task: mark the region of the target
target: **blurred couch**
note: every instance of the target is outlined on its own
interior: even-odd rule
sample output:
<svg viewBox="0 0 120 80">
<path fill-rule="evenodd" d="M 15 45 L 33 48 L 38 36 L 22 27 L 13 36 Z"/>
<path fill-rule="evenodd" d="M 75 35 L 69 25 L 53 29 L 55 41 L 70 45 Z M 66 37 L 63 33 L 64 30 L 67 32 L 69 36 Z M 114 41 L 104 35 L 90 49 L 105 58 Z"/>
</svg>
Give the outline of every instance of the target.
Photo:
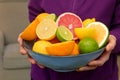
<svg viewBox="0 0 120 80">
<path fill-rule="evenodd" d="M 27 2 L 0 2 L 0 80 L 30 80 L 30 71 L 29 73 L 30 69 L 30 64 L 27 59 L 27 56 L 24 56 L 20 54 L 19 46 L 17 42 L 17 38 L 20 32 L 27 26 L 29 22 L 28 21 L 28 15 L 27 6 Z"/>
</svg>

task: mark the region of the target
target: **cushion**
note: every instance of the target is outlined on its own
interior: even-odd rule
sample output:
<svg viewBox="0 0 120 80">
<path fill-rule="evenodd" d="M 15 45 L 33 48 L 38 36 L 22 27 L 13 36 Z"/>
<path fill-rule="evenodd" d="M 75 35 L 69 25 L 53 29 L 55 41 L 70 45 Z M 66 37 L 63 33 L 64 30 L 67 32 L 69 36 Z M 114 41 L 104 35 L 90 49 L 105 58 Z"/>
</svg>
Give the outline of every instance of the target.
<svg viewBox="0 0 120 80">
<path fill-rule="evenodd" d="M 11 44 L 7 44 L 9 45 L 5 46 L 3 58 L 3 67 L 8 69 L 21 68 L 26 68 L 30 67 L 30 63 L 27 58 L 27 55 L 21 55 L 20 50 L 19 44 L 15 43 Z"/>
</svg>

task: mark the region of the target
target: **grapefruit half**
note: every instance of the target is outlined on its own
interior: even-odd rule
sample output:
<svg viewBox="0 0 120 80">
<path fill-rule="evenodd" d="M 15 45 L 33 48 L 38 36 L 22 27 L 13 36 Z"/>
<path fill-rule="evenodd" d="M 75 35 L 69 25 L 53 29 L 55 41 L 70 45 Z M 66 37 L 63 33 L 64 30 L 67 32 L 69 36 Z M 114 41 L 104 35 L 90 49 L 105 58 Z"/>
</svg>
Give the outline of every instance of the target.
<svg viewBox="0 0 120 80">
<path fill-rule="evenodd" d="M 73 13 L 69 12 L 64 12 L 66 13 L 61 13 L 63 14 L 59 15 L 56 22 L 58 26 L 66 26 L 73 34 L 73 38 L 76 39 L 77 39 L 77 37 L 74 32 L 74 28 L 79 27 L 83 27 L 82 21 L 80 17 L 77 15 Z"/>
<path fill-rule="evenodd" d="M 87 25 L 86 28 L 90 28 L 90 27 L 95 29 L 96 30 L 95 33 L 94 38 L 97 42 L 99 46 L 99 48 L 100 48 L 106 45 L 107 41 L 108 41 L 109 31 L 107 27 L 104 23 L 100 22 L 93 22 L 89 24 L 88 23 L 88 27 Z"/>
</svg>

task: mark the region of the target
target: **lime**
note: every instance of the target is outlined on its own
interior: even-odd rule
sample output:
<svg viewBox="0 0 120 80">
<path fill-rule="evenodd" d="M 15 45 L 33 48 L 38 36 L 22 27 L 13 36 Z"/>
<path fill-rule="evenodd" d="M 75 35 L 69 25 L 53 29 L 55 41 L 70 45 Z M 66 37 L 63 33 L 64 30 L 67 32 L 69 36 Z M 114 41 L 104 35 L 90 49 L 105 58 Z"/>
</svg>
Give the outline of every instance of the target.
<svg viewBox="0 0 120 80">
<path fill-rule="evenodd" d="M 70 31 L 69 29 L 64 26 L 59 26 L 57 29 L 56 34 L 57 38 L 61 41 L 68 41 L 73 39 L 73 35 Z"/>
<path fill-rule="evenodd" d="M 45 19 L 50 19 L 56 21 L 57 18 L 56 14 L 52 13 L 48 15 L 48 17 L 47 15 Z"/>
<path fill-rule="evenodd" d="M 83 39 L 78 43 L 78 46 L 81 54 L 82 53 L 87 53 L 95 51 L 99 49 L 99 47 L 97 43 L 94 39 L 90 37 L 87 37 Z"/>
<path fill-rule="evenodd" d="M 56 31 L 58 26 L 56 24 L 53 20 L 49 19 L 44 19 L 44 20 L 40 22 L 37 26 L 36 31 L 36 33 L 39 39 L 44 40 L 53 40 L 51 39 L 55 38 Z"/>
</svg>

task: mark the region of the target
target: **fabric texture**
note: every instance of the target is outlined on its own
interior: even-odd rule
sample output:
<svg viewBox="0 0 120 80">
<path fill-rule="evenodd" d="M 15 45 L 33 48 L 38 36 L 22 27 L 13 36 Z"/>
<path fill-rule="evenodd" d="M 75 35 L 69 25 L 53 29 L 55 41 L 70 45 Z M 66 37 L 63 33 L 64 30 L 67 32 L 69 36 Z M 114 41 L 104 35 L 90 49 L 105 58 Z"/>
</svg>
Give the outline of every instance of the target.
<svg viewBox="0 0 120 80">
<path fill-rule="evenodd" d="M 97 69 L 89 71 L 79 72 L 74 71 L 72 72 L 64 72 L 66 73 L 61 72 L 57 72 L 52 70 L 48 68 L 42 69 L 40 68 L 36 65 L 32 65 L 31 72 L 31 76 L 33 80 L 118 80 L 118 75 L 117 60 L 117 56 L 118 52 L 120 52 L 120 16 L 120 0 L 68 0 L 70 1 L 64 0 L 53 0 L 55 1 L 47 0 L 30 0 L 29 3 L 28 7 L 29 11 L 29 17 L 30 21 L 33 21 L 37 15 L 43 12 L 54 13 L 58 15 L 59 15 L 64 12 L 72 12 L 76 14 L 81 17 L 82 21 L 83 20 L 87 18 L 96 18 L 97 21 L 100 21 L 106 24 L 110 31 L 110 34 L 114 35 L 117 39 L 117 44 L 115 48 L 112 52 L 109 60 L 102 66 L 97 68 Z"/>
<path fill-rule="evenodd" d="M 24 56 L 20 54 L 20 51 L 18 54 L 19 48 L 19 44 L 15 43 L 11 44 L 10 44 L 6 46 L 5 45 L 4 52 L 5 50 L 3 57 L 3 67 L 8 69 L 12 69 L 23 68 L 29 68 L 30 66 L 30 64 L 26 57 L 28 56 Z M 16 55 L 16 53 L 17 53 L 17 54 Z"/>
</svg>

